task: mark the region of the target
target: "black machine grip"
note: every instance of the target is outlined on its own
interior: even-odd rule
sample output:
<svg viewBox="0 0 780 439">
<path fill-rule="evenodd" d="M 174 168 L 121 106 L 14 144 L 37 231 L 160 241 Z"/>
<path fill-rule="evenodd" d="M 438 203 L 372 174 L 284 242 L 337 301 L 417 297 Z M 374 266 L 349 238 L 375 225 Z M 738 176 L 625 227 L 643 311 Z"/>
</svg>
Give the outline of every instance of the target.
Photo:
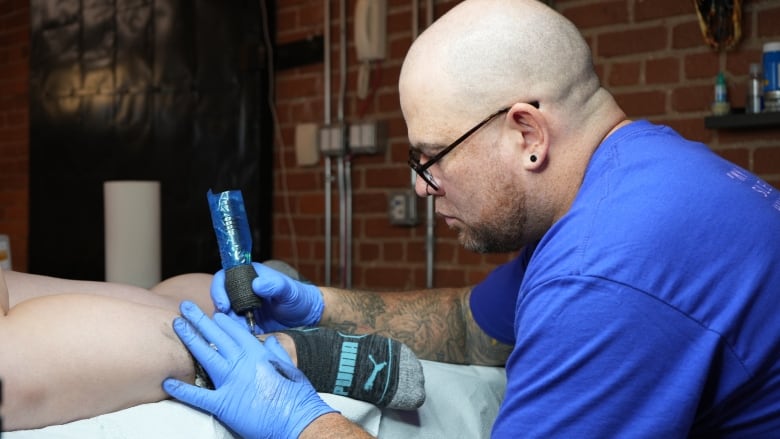
<svg viewBox="0 0 780 439">
<path fill-rule="evenodd" d="M 239 314 L 243 314 L 261 306 L 261 299 L 253 292 L 251 284 L 253 279 L 258 276 L 251 264 L 241 264 L 225 270 L 225 286 L 233 310 Z"/>
</svg>

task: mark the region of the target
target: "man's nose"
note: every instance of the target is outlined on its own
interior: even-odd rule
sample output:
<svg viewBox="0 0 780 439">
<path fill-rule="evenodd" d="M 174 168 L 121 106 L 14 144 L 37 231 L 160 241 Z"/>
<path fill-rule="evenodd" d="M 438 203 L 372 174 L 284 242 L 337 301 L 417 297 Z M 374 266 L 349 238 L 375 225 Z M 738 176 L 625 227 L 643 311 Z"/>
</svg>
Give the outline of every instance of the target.
<svg viewBox="0 0 780 439">
<path fill-rule="evenodd" d="M 424 179 L 419 176 L 420 175 L 415 175 L 415 182 L 414 189 L 415 187 L 415 192 L 418 196 L 423 198 L 428 196 L 430 191 L 429 186 Z"/>
</svg>

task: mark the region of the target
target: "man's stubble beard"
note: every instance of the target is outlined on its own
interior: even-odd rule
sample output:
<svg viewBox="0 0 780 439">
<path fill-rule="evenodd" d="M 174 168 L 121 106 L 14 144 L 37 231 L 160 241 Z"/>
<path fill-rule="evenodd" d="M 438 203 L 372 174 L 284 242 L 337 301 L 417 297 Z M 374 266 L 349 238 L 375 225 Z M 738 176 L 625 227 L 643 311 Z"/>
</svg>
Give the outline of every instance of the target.
<svg viewBox="0 0 780 439">
<path fill-rule="evenodd" d="M 479 224 L 472 226 L 462 223 L 461 227 L 454 228 L 458 231 L 458 240 L 465 249 L 481 254 L 492 253 L 504 253 L 519 250 L 525 243 L 525 232 L 528 218 L 525 199 L 520 193 L 515 196 L 503 203 L 496 203 L 497 207 L 492 216 Z"/>
</svg>

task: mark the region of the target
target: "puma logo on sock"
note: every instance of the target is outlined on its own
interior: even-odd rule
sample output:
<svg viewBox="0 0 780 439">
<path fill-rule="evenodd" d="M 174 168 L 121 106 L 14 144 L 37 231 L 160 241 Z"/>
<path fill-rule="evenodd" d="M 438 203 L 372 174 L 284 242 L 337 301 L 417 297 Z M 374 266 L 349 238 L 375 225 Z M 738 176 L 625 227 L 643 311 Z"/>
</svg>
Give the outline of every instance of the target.
<svg viewBox="0 0 780 439">
<path fill-rule="evenodd" d="M 332 393 L 345 396 L 349 395 L 348 391 L 352 384 L 356 364 L 358 348 L 358 343 L 349 341 L 343 341 L 341 348 L 339 365 L 333 392 Z"/>
<path fill-rule="evenodd" d="M 366 381 L 363 387 L 365 391 L 371 390 L 378 374 L 380 372 L 387 366 L 387 362 L 377 363 L 373 357 L 373 355 L 369 354 L 368 358 L 373 365 L 373 369 L 370 375 Z"/>
</svg>

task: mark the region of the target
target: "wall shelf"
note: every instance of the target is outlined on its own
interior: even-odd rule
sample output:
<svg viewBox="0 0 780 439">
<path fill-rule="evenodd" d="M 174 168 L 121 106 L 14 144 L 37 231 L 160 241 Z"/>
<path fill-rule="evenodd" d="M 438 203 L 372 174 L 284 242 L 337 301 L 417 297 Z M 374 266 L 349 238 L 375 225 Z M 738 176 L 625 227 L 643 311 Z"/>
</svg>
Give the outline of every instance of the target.
<svg viewBox="0 0 780 439">
<path fill-rule="evenodd" d="M 743 112 L 737 112 L 719 116 L 711 116 L 705 117 L 705 127 L 709 129 L 736 129 L 759 128 L 770 128 L 775 127 L 780 128 L 780 112 L 768 112 L 753 114 L 747 114 Z"/>
</svg>

